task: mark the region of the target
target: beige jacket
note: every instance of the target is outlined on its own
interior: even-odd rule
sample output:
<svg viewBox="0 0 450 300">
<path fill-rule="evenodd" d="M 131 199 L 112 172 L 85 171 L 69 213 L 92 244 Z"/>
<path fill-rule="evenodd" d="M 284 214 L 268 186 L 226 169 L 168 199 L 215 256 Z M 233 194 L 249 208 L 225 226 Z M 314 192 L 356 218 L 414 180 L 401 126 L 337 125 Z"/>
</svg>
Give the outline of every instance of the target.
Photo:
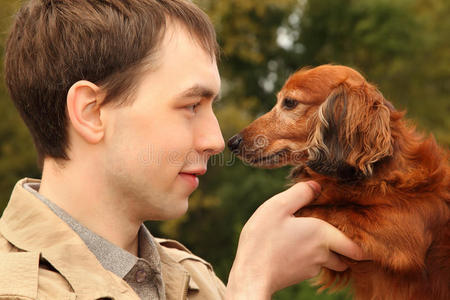
<svg viewBox="0 0 450 300">
<path fill-rule="evenodd" d="M 21 186 L 26 182 L 36 182 L 36 180 L 26 178 L 19 181 L 14 188 L 10 201 L 0 220 L 0 299 L 59 299 L 63 300 L 78 299 L 140 299 L 128 284 L 110 271 L 105 270 L 76 233 L 63 221 L 59 218 L 43 203 Z M 188 299 L 193 300 L 224 299 L 225 286 L 215 275 L 210 264 L 193 254 L 177 241 L 157 239 L 157 246 L 161 259 L 162 273 L 168 300 Z"/>
</svg>

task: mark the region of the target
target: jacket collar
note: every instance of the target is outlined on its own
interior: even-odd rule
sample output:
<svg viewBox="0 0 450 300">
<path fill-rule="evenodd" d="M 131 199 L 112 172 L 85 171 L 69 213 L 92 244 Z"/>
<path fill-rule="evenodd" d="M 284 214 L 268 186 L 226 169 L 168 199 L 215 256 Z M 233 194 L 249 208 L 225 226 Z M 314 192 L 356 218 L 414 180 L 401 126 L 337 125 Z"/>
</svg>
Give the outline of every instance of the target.
<svg viewBox="0 0 450 300">
<path fill-rule="evenodd" d="M 198 286 L 193 279 L 186 270 L 163 250 L 162 246 L 157 243 L 158 251 L 160 252 L 161 262 L 161 267 L 163 279 L 164 283 L 165 283 L 166 299 L 187 299 L 187 294 L 189 289 L 194 290 L 199 290 Z"/>
<path fill-rule="evenodd" d="M 40 252 L 42 257 L 48 261 L 69 283 L 77 295 L 99 298 L 104 297 L 118 297 L 129 289 L 124 281 L 119 280 L 110 272 L 106 271 L 78 235 L 63 221 L 57 216 L 43 203 L 28 191 L 23 188 L 23 184 L 29 182 L 39 182 L 39 180 L 26 178 L 19 181 L 15 186 L 8 204 L 0 221 L 0 233 L 14 246 L 24 251 L 33 252 Z"/>
</svg>

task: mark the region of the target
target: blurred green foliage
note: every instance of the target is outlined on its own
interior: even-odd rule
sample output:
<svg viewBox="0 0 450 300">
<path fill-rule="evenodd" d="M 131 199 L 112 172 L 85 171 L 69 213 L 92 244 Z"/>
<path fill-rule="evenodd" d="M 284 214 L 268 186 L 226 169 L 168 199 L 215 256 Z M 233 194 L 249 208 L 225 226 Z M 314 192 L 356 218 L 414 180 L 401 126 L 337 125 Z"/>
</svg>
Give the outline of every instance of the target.
<svg viewBox="0 0 450 300">
<path fill-rule="evenodd" d="M 300 67 L 331 63 L 348 65 L 362 72 L 369 81 L 377 84 L 386 97 L 399 109 L 407 109 L 409 118 L 413 119 L 419 128 L 432 133 L 445 148 L 450 146 L 450 20 L 450 1 L 444 0 L 268 0 L 198 0 L 194 1 L 209 14 L 216 28 L 222 49 L 221 70 L 223 83 L 222 101 L 217 104 L 216 110 L 225 138 L 229 138 L 256 117 L 269 109 L 275 102 L 275 94 L 289 74 Z M 225 282 L 232 263 L 240 231 L 244 223 L 262 202 L 285 188 L 288 169 L 270 170 L 253 169 L 233 159 L 229 152 L 225 151 L 224 156 L 212 159 L 208 173 L 202 179 L 200 188 L 192 195 L 189 212 L 182 218 L 167 222 L 151 222 L 147 224 L 155 234 L 177 239 L 213 264 L 217 273 Z M 36 164 L 36 157 L 30 137 L 7 95 L 2 73 L 0 88 L 0 213 L 5 207 L 14 184 L 21 177 L 40 177 Z M 347 293 L 315 295 L 315 289 L 305 283 L 278 292 L 273 299 L 348 299 Z M 1 53 L 12 17 L 19 4 L 9 0 L 0 0 L 0 33 Z"/>
</svg>

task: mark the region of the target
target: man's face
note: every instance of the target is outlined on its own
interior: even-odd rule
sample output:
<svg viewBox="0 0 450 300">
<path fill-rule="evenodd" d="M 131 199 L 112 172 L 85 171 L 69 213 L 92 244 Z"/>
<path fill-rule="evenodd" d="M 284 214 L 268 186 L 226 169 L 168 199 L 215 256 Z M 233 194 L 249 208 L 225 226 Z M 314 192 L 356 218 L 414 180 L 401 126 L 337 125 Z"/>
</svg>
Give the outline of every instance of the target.
<svg viewBox="0 0 450 300">
<path fill-rule="evenodd" d="M 108 124 L 105 137 L 104 166 L 106 185 L 109 189 L 111 197 L 117 201 L 133 217 L 142 220 L 160 220 L 178 217 L 186 212 L 188 205 L 188 197 L 197 188 L 198 179 L 194 174 L 203 174 L 206 170 L 209 157 L 222 151 L 224 147 L 224 141 L 216 118 L 212 109 L 212 104 L 220 89 L 220 79 L 216 61 L 198 45 L 181 25 L 171 24 L 167 29 L 162 45 L 157 69 L 144 74 L 137 90 L 135 102 L 131 106 L 119 108 L 110 108 L 106 116 Z"/>
</svg>

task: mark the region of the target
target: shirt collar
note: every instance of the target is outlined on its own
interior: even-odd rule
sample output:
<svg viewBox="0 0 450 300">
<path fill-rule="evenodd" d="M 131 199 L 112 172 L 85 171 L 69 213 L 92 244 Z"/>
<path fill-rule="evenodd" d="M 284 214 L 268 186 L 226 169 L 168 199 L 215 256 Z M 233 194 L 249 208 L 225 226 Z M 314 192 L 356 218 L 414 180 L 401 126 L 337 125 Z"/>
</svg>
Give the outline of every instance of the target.
<svg viewBox="0 0 450 300">
<path fill-rule="evenodd" d="M 40 186 L 40 182 L 29 182 L 23 184 L 23 187 L 30 192 L 45 204 L 61 219 L 71 227 L 81 238 L 92 253 L 93 253 L 104 268 L 112 272 L 122 278 L 131 270 L 138 260 L 138 258 L 130 253 L 115 245 L 93 232 L 81 224 L 61 208 L 38 192 Z M 147 248 L 143 242 L 139 242 L 142 248 Z M 140 232 L 144 230 L 148 232 L 148 230 L 142 225 Z M 155 251 L 147 251 L 156 253 L 156 248 L 154 248 Z M 150 257 L 152 253 L 147 253 Z"/>
</svg>

